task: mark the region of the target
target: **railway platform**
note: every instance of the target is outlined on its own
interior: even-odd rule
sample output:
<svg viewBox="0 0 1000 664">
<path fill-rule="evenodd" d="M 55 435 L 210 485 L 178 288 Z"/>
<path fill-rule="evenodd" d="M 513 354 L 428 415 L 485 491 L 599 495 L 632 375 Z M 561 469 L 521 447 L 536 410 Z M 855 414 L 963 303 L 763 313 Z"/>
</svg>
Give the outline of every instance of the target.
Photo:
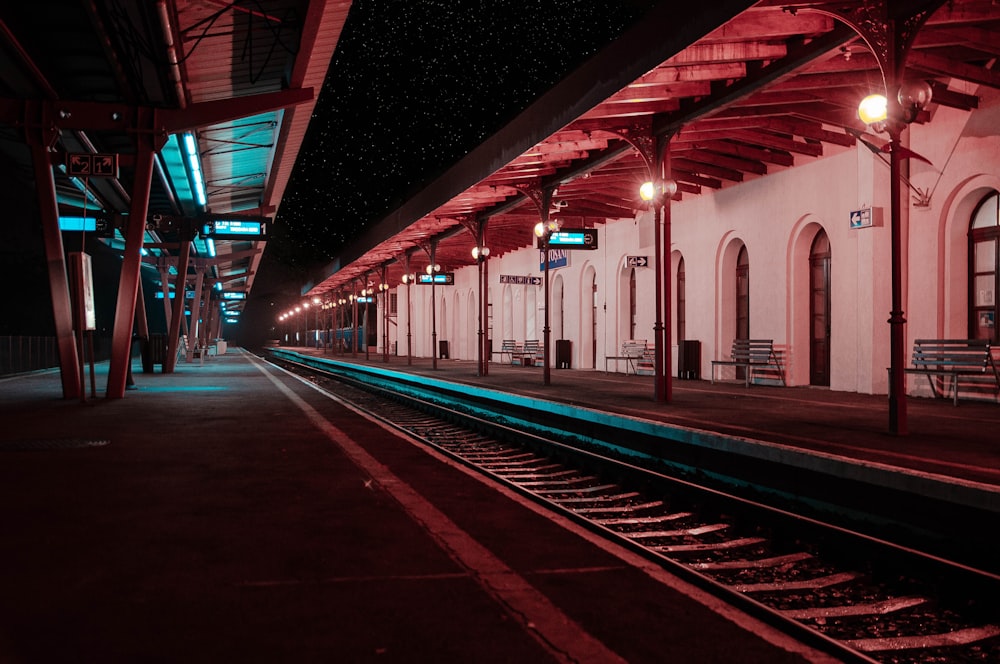
<svg viewBox="0 0 1000 664">
<path fill-rule="evenodd" d="M 829 659 L 726 607 L 650 564 L 575 527 L 544 516 L 513 494 L 497 490 L 244 351 L 233 349 L 202 364 L 179 364 L 174 374 L 146 374 L 134 363 L 136 388 L 121 399 L 62 400 L 58 374 L 46 372 L 0 380 L 0 514 L 5 546 L 0 548 L 0 660 L 14 662 L 85 661 L 602 662 L 803 662 Z M 784 449 L 812 450 L 823 460 L 844 457 L 914 473 L 933 474 L 1000 490 L 996 444 L 1000 407 L 990 404 L 910 401 L 911 435 L 893 438 L 882 431 L 882 398 L 807 390 L 690 382 L 676 385 L 671 404 L 653 403 L 647 377 L 567 370 L 552 372 L 552 385 L 543 385 L 540 368 L 491 366 L 489 377 L 477 377 L 472 362 L 393 359 L 388 367 L 528 395 L 716 430 Z M 106 379 L 98 365 L 97 386 Z"/>
<path fill-rule="evenodd" d="M 475 361 L 440 359 L 435 363 L 429 358 L 390 357 L 386 363 L 379 354 L 332 354 L 313 348 L 293 348 L 299 352 L 497 390 L 704 431 L 713 432 L 767 446 L 771 455 L 806 453 L 832 468 L 843 462 L 881 467 L 905 481 L 906 476 L 933 475 L 946 482 L 975 484 L 1000 493 L 1000 403 L 963 399 L 956 408 L 951 399 L 907 398 L 908 434 L 899 436 L 888 433 L 888 401 L 885 396 L 832 391 L 824 388 L 754 385 L 746 388 L 743 381 L 674 380 L 670 403 L 654 402 L 652 377 L 595 370 L 550 369 L 550 385 L 543 384 L 543 368 L 490 363 L 488 376 L 477 376 Z"/>
</svg>

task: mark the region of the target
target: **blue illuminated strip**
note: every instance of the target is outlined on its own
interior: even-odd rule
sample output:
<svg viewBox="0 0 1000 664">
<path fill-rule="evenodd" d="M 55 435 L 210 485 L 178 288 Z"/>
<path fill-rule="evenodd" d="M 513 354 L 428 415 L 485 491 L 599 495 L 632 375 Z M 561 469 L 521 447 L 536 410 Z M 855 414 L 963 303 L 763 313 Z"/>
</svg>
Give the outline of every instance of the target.
<svg viewBox="0 0 1000 664">
<path fill-rule="evenodd" d="M 207 200 L 205 190 L 204 179 L 201 168 L 196 142 L 193 135 L 189 133 L 184 133 L 184 145 L 187 158 L 198 204 L 204 206 Z"/>
<path fill-rule="evenodd" d="M 59 226 L 61 231 L 85 231 L 92 232 L 96 230 L 96 219 L 91 217 L 67 217 L 59 216 Z"/>
</svg>

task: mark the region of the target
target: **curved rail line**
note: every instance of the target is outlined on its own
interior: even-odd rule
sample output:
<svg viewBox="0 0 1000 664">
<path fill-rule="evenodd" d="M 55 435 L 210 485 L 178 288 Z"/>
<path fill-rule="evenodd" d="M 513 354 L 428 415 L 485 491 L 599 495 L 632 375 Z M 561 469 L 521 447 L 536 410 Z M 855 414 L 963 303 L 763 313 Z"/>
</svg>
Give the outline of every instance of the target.
<svg viewBox="0 0 1000 664">
<path fill-rule="evenodd" d="M 451 409 L 444 405 L 352 381 L 342 370 L 335 376 L 314 367 L 274 359 L 373 416 L 421 440 L 466 465 L 637 552 L 801 640 L 850 661 L 891 663 L 1000 661 L 1000 618 L 994 603 L 1000 580 L 996 575 L 749 500 L 513 428 L 491 418 Z"/>
</svg>

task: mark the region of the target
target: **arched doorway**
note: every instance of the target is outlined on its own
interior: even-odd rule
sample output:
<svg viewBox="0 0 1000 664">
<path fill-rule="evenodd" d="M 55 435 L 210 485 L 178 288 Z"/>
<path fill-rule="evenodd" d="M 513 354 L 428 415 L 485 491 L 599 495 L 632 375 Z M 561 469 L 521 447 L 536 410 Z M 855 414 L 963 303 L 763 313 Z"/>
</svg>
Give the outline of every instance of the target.
<svg viewBox="0 0 1000 664">
<path fill-rule="evenodd" d="M 831 340 L 831 251 L 829 239 L 824 230 L 820 229 L 813 241 L 809 254 L 810 276 L 810 385 L 830 387 Z"/>
<path fill-rule="evenodd" d="M 1000 315 L 997 293 L 1000 288 L 1000 213 L 1000 194 L 993 192 L 980 202 L 972 216 L 969 231 L 969 334 L 971 338 L 986 339 L 996 342 L 1000 340 L 998 333 L 997 320 Z"/>
<path fill-rule="evenodd" d="M 735 274 L 735 283 L 736 295 L 735 302 L 736 338 L 743 339 L 750 339 L 750 295 L 749 272 L 749 258 L 745 244 L 739 249 Z M 736 378 L 742 381 L 746 376 L 746 369 L 742 367 L 736 367 Z"/>
<path fill-rule="evenodd" d="M 676 339 L 679 344 L 686 339 L 686 285 L 685 264 L 684 257 L 679 257 L 676 275 L 676 295 L 675 300 L 676 312 L 675 316 L 676 326 Z"/>
<path fill-rule="evenodd" d="M 735 276 L 736 298 L 735 302 L 736 306 L 735 312 L 736 320 L 736 338 L 745 339 L 750 338 L 750 296 L 749 273 L 749 261 L 748 254 L 745 244 L 740 249 L 738 255 Z"/>
<path fill-rule="evenodd" d="M 628 289 L 628 322 L 629 330 L 628 339 L 636 339 L 636 320 L 637 306 L 636 283 L 636 272 L 635 268 L 631 268 L 629 272 Z"/>
</svg>

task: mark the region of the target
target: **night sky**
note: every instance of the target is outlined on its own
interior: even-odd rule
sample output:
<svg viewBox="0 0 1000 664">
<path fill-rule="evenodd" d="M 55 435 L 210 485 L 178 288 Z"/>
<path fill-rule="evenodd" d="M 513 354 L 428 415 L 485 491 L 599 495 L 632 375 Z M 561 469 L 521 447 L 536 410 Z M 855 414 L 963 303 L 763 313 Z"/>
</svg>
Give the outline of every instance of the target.
<svg viewBox="0 0 1000 664">
<path fill-rule="evenodd" d="M 489 3 L 455 0 L 354 0 L 272 231 L 236 340 L 252 348 L 268 338 L 277 316 L 300 299 L 301 289 L 321 267 L 331 262 L 340 248 L 397 207 L 500 128 L 589 57 L 616 38 L 645 13 L 656 0 L 493 0 Z"/>
<path fill-rule="evenodd" d="M 303 284 L 310 270 L 329 263 L 343 245 L 399 205 L 502 126 L 573 69 L 619 35 L 654 3 L 650 0 L 564 0 L 556 3 L 533 0 L 495 0 L 488 2 L 444 0 L 355 0 L 276 220 L 276 228 L 264 256 L 269 263 L 280 263 L 285 274 Z"/>
</svg>

